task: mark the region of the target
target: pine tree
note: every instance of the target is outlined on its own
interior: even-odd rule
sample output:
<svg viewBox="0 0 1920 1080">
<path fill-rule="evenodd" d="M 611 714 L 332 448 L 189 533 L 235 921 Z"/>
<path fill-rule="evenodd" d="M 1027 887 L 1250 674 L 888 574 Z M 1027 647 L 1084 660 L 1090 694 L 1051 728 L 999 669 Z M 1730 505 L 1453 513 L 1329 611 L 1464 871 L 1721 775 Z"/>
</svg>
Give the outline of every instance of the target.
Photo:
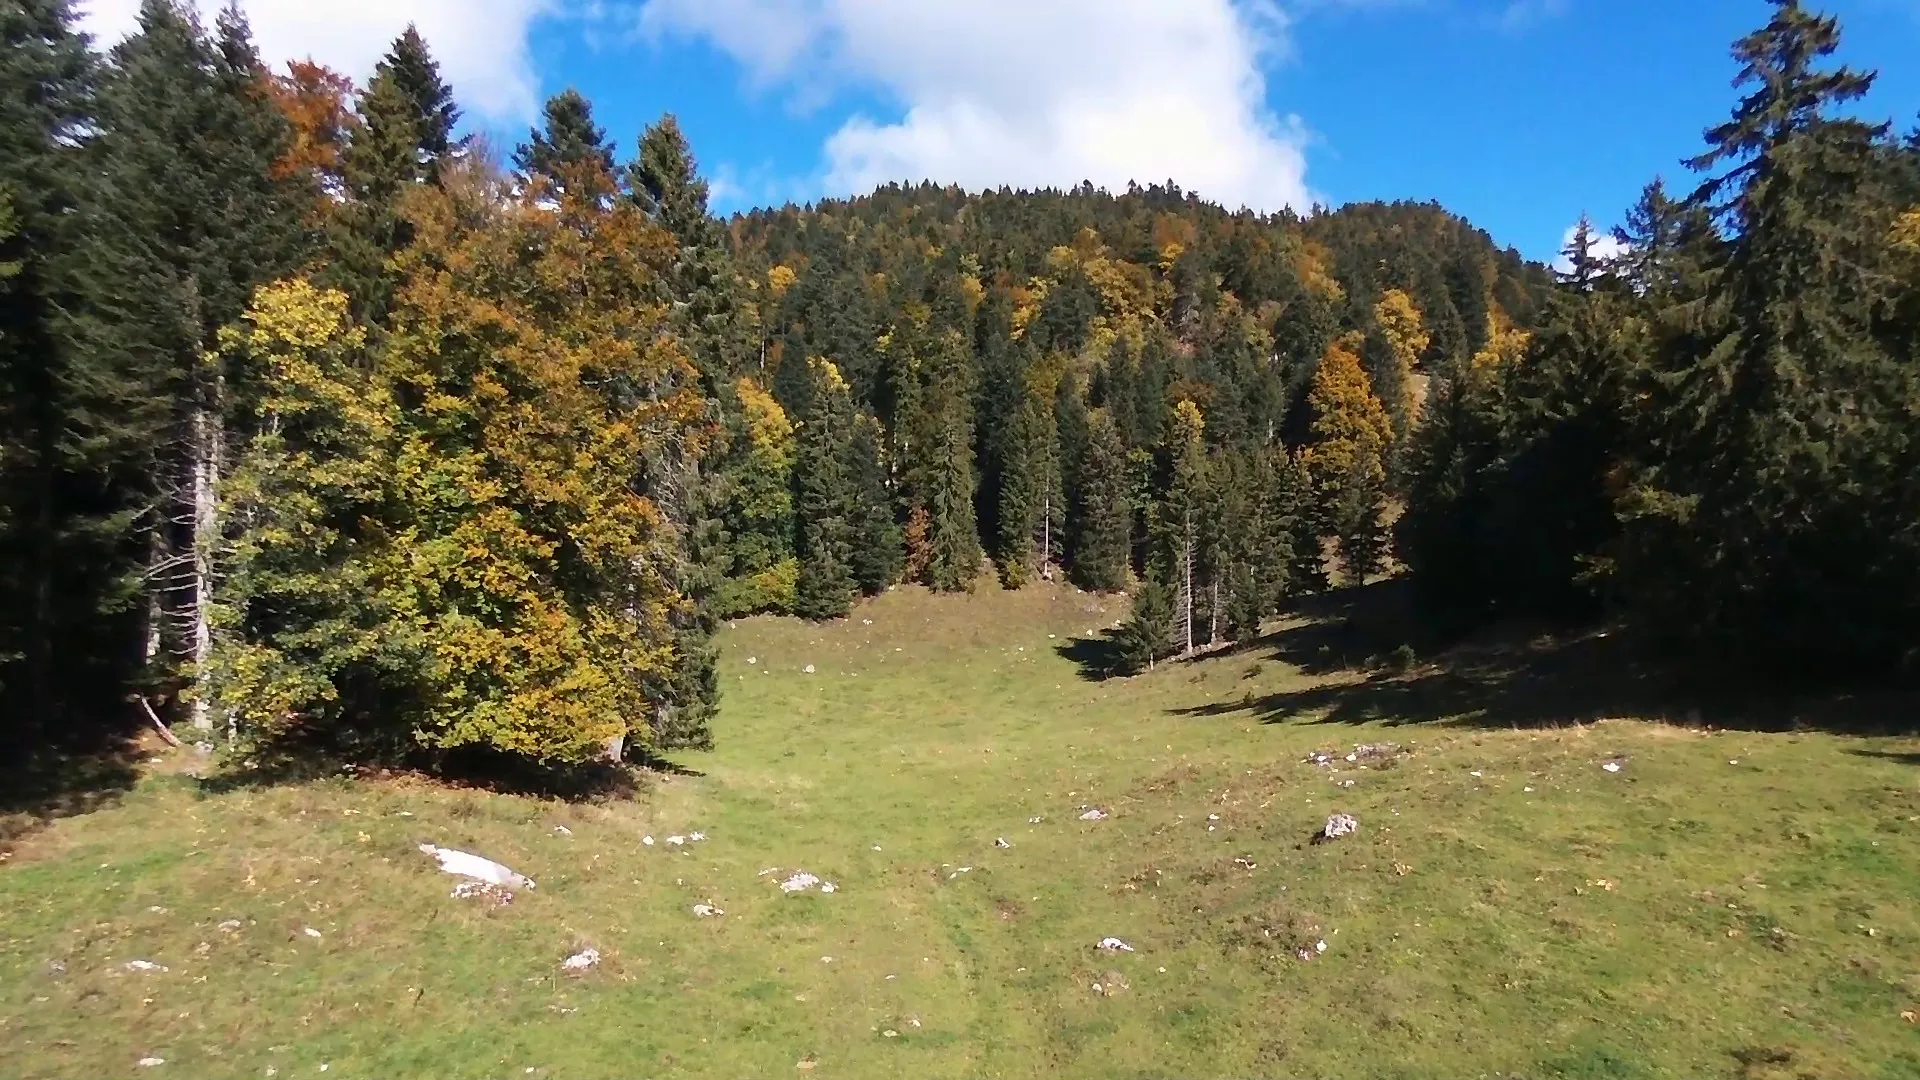
<svg viewBox="0 0 1920 1080">
<path fill-rule="evenodd" d="M 511 160 L 523 178 L 540 178 L 562 191 L 570 190 L 588 200 L 612 194 L 615 146 L 607 140 L 605 131 L 594 123 L 590 101 L 571 87 L 549 99 L 544 108 L 545 130 L 531 128 L 527 141 L 516 148 Z"/>
<path fill-rule="evenodd" d="M 98 67 L 73 25 L 73 8 L 63 0 L 0 4 L 0 197 L 9 217 L 0 240 L 0 721 L 16 761 L 31 761 L 42 743 L 70 739 L 124 714 L 119 699 L 140 663 L 138 627 L 127 618 L 145 550 L 126 538 L 128 522 L 146 502 L 144 465 L 157 424 L 149 372 L 95 324 L 94 299 L 111 297 L 122 284 L 103 271 L 100 199 L 92 182 Z"/>
<path fill-rule="evenodd" d="M 1724 314 L 1729 331 L 1691 366 L 1676 363 L 1677 385 L 1651 467 L 1631 494 L 1626 511 L 1652 535 L 1678 536 L 1682 544 L 1642 546 L 1628 570 L 1654 620 L 1733 645 L 1752 658 L 1789 656 L 1806 665 L 1877 666 L 1895 661 L 1911 646 L 1915 596 L 1920 596 L 1920 531 L 1892 493 L 1906 491 L 1915 453 L 1908 406 L 1917 390 L 1914 367 L 1886 348 L 1871 330 L 1889 289 L 1889 236 L 1900 200 L 1890 187 L 1898 173 L 1888 128 L 1837 115 L 1868 92 L 1873 76 L 1817 65 L 1839 49 L 1838 23 L 1791 0 L 1775 0 L 1772 19 L 1733 48 L 1747 92 L 1728 121 L 1708 133 L 1709 150 L 1691 163 L 1697 170 L 1723 169 L 1706 180 L 1692 201 L 1715 212 L 1730 234 L 1712 266 L 1708 309 Z"/>
<path fill-rule="evenodd" d="M 117 349 L 147 382 L 150 459 L 145 465 L 152 510 L 143 526 L 150 550 L 151 647 L 204 664 L 209 658 L 219 530 L 216 492 L 224 464 L 225 409 L 250 391 L 213 364 L 219 329 L 239 318 L 256 286 L 281 276 L 307 256 L 307 199 L 300 183 L 277 169 L 290 147 L 290 128 L 274 102 L 244 20 L 233 7 L 220 12 L 212 36 L 171 0 L 145 0 L 137 33 L 115 48 L 101 94 L 100 167 L 104 189 L 100 272 L 115 279 L 114 293 L 97 306 L 102 347 Z M 195 704 L 195 725 L 212 726 L 204 697 Z"/>
<path fill-rule="evenodd" d="M 903 538 L 894 513 L 894 499 L 889 486 L 887 468 L 883 457 L 884 433 L 878 420 L 868 414 L 857 417 L 847 446 L 848 466 L 854 503 L 847 509 L 853 527 L 851 568 L 855 582 L 865 596 L 876 596 L 901 579 L 904 561 Z"/>
<path fill-rule="evenodd" d="M 1091 412 L 1075 470 L 1076 483 L 1073 508 L 1069 518 L 1069 550 L 1075 582 L 1092 591 L 1117 592 L 1125 590 L 1129 574 L 1131 505 L 1126 451 L 1106 409 Z"/>
<path fill-rule="evenodd" d="M 1130 671 L 1150 670 L 1158 659 L 1169 654 L 1173 649 L 1172 629 L 1175 619 L 1174 589 L 1161 580 L 1157 572 L 1148 574 L 1134 594 L 1130 615 L 1115 634 L 1121 660 Z"/>
<path fill-rule="evenodd" d="M 1171 410 L 1165 454 L 1167 479 L 1158 510 L 1157 564 L 1162 567 L 1162 579 L 1172 588 L 1175 623 L 1175 643 L 1188 655 L 1211 638 L 1203 626 L 1196 637 L 1196 613 L 1206 602 L 1201 593 L 1206 584 L 1202 561 L 1203 533 L 1209 528 L 1208 513 L 1211 494 L 1204 419 L 1199 407 L 1190 400 L 1182 400 Z"/>
<path fill-rule="evenodd" d="M 845 447 L 853 432 L 854 413 L 847 385 L 832 363 L 816 359 L 810 366 L 814 375 L 810 410 L 800 425 L 794 476 L 797 531 L 795 547 L 799 563 L 794 613 L 816 621 L 847 616 L 857 584 L 852 568 L 855 534 L 845 512 L 854 497 L 853 478 L 849 473 Z"/>
</svg>

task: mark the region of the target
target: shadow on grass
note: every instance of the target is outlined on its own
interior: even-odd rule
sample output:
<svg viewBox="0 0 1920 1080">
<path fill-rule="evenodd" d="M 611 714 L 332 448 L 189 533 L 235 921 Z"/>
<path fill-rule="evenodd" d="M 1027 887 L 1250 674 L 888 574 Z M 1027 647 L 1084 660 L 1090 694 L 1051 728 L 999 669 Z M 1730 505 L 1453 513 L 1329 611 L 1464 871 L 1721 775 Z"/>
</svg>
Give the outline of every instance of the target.
<svg viewBox="0 0 1920 1080">
<path fill-rule="evenodd" d="M 1848 752 L 1857 756 L 1881 759 L 1907 765 L 1920 766 L 1920 752 L 1898 752 L 1864 749 L 1853 749 Z"/>
<path fill-rule="evenodd" d="M 249 762 L 200 780 L 198 790 L 207 795 L 298 784 L 347 775 L 362 780 L 410 776 L 428 784 L 574 802 L 632 798 L 640 791 L 647 773 L 697 777 L 705 774 L 652 755 L 638 762 L 543 763 L 476 746 L 441 752 L 411 751 L 380 753 L 346 752 L 317 740 L 289 740 L 263 749 Z"/>
<path fill-rule="evenodd" d="M 1098 682 L 1126 674 L 1127 668 L 1120 645 L 1110 631 L 1093 638 L 1075 638 L 1056 647 L 1055 653 L 1075 664 L 1082 679 Z"/>
<path fill-rule="evenodd" d="M 129 723 L 125 731 L 117 728 L 87 728 L 65 732 L 61 737 L 44 741 L 23 737 L 10 752 L 0 756 L 0 851 L 7 851 L 19 840 L 59 818 L 76 816 L 114 805 L 136 783 L 141 752 Z"/>
<path fill-rule="evenodd" d="M 1356 673 L 1352 680 L 1176 711 L 1189 716 L 1250 715 L 1270 724 L 1302 719 L 1322 723 L 1444 724 L 1495 729 L 1553 727 L 1612 718 L 1633 718 L 1720 729 L 1762 731 L 1819 730 L 1858 735 L 1920 734 L 1920 696 L 1911 687 L 1873 686 L 1814 691 L 1704 675 L 1674 662 L 1617 629 L 1501 628 L 1445 646 L 1422 632 L 1403 582 L 1393 581 L 1311 598 L 1292 622 L 1247 648 L 1252 654 L 1294 666 L 1305 674 L 1336 679 L 1342 673 Z M 1920 764 L 1919 755 L 1887 755 Z"/>
</svg>

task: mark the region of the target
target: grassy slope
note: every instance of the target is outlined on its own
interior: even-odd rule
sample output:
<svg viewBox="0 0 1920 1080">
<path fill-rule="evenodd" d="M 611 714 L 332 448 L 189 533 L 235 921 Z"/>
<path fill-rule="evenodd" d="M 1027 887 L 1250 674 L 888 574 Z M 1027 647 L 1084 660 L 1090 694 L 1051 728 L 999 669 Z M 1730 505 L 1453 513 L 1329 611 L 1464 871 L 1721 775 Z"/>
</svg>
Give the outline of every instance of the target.
<svg viewBox="0 0 1920 1080">
<path fill-rule="evenodd" d="M 0 1075 L 39 1078 L 313 1076 L 336 1078 L 892 1077 L 1912 1077 L 1920 1074 L 1920 1031 L 1899 1014 L 1920 1007 L 1920 782 L 1911 741 L 1689 731 L 1622 721 L 1548 731 L 1256 721 L 1257 709 L 1196 719 L 1178 710 L 1272 699 L 1328 681 L 1249 653 L 1171 667 L 1141 679 L 1090 683 L 1056 649 L 1119 614 L 1075 593 L 1034 590 L 944 601 L 902 592 L 831 628 L 755 620 L 727 634 L 720 750 L 681 762 L 705 775 L 662 778 L 636 804 L 568 805 L 401 783 L 335 782 L 210 794 L 163 765 L 116 807 L 62 822 L 26 843 L 0 873 Z M 540 887 L 497 912 L 455 900 L 412 847 L 426 840 L 485 853 L 537 878 Z M 1307 752 L 1385 738 L 1412 751 L 1391 769 L 1315 769 Z M 782 896 L 766 868 L 807 868 L 841 885 L 835 895 Z M 1302 843 L 1333 809 L 1359 816 L 1359 836 L 1321 847 Z M 561 974 L 557 961 L 587 943 L 607 958 L 584 978 Z M 683 852 L 639 840 L 699 829 L 712 838 Z M 1091 946 L 1111 934 L 1139 949 L 1112 957 Z M 728 914 L 696 921 L 689 906 L 710 899 Z M 125 973 L 134 957 L 166 965 L 166 973 Z M 1302 963 L 1292 950 L 1321 939 L 1325 955 Z M 1110 808 L 1107 822 L 1076 820 L 1085 804 Z"/>
</svg>

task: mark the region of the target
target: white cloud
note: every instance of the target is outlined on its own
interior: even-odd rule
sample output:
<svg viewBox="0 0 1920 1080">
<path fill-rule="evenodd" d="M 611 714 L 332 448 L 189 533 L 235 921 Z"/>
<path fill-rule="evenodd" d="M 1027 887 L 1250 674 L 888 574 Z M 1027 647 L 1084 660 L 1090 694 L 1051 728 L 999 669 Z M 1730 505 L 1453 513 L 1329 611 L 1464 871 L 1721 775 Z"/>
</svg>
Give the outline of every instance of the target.
<svg viewBox="0 0 1920 1080">
<path fill-rule="evenodd" d="M 1595 256 L 1604 262 L 1609 262 L 1618 258 L 1626 253 L 1626 246 L 1616 239 L 1609 231 L 1605 231 L 1595 225 L 1592 249 Z M 1572 265 L 1565 252 L 1572 243 L 1579 227 L 1577 223 L 1566 229 L 1561 242 L 1561 252 L 1552 264 L 1553 268 L 1563 273 L 1571 271 Z"/>
<path fill-rule="evenodd" d="M 556 0 L 246 0 L 244 4 L 264 60 L 278 68 L 287 60 L 311 58 L 364 82 L 376 63 L 410 22 L 427 40 L 459 102 L 479 116 L 498 120 L 526 118 L 536 112 L 538 83 L 528 47 L 528 33 L 534 20 L 557 10 Z M 139 0 L 80 0 L 83 28 L 95 34 L 103 47 L 118 41 L 136 27 Z M 218 4 L 208 0 L 201 5 L 209 21 Z"/>
<path fill-rule="evenodd" d="M 740 61 L 757 87 L 788 86 L 805 104 L 850 86 L 875 91 L 901 108 L 897 121 L 856 115 L 826 140 L 823 185 L 833 193 L 859 193 L 890 180 L 955 182 L 970 188 L 1068 186 L 1087 180 L 1114 190 L 1171 179 L 1213 200 L 1265 210 L 1309 207 L 1303 126 L 1297 117 L 1278 117 L 1267 107 L 1262 62 L 1284 49 L 1286 23 L 1271 0 L 972 0 L 966 4 L 920 0 L 646 0 L 638 19 L 645 35 L 702 37 Z"/>
</svg>

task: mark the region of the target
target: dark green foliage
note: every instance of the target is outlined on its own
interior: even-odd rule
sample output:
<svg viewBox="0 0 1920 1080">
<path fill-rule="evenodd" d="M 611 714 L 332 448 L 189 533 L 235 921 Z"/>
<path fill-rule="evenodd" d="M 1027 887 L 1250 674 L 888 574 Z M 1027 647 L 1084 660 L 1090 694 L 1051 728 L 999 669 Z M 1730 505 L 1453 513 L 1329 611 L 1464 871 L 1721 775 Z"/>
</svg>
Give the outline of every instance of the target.
<svg viewBox="0 0 1920 1080">
<path fill-rule="evenodd" d="M 696 160 L 676 120 L 670 113 L 645 131 L 640 141 L 638 158 L 628 167 L 628 189 L 652 219 L 673 236 L 679 248 L 669 285 L 684 338 L 706 382 L 709 396 L 719 396 L 724 382 L 745 372 L 753 349 L 751 330 L 742 303 L 743 288 L 735 269 L 723 227 L 710 215 L 708 183 L 699 176 Z"/>
<path fill-rule="evenodd" d="M 900 580 L 904 563 L 903 539 L 893 511 L 894 501 L 888 486 L 886 466 L 882 456 L 884 433 L 877 419 L 862 414 L 856 421 L 847 445 L 848 469 L 856 502 L 850 511 L 853 527 L 852 576 L 864 595 L 875 596 Z"/>
<path fill-rule="evenodd" d="M 815 362 L 811 407 L 799 426 L 794 474 L 798 573 L 794 612 L 808 619 L 823 620 L 846 617 L 858 584 L 853 572 L 856 538 L 854 516 L 859 495 L 849 464 L 848 446 L 855 433 L 855 413 L 844 381 L 829 363 Z"/>
<path fill-rule="evenodd" d="M 128 540 L 130 522 L 141 505 L 140 475 L 152 422 L 146 369 L 112 345 L 89 316 L 90 298 L 112 284 L 99 261 L 97 191 L 90 182 L 88 135 L 92 126 L 97 67 L 72 27 L 73 10 L 62 0 L 34 0 L 0 5 L 0 204 L 6 207 L 0 230 L 0 714 L 12 752 L 24 760 L 40 738 L 59 739 L 120 713 L 115 698 L 139 660 L 137 629 L 124 617 L 143 551 Z"/>
<path fill-rule="evenodd" d="M 1173 651 L 1173 626 L 1175 615 L 1175 590 L 1154 573 L 1149 573 L 1135 592 L 1129 617 L 1115 633 L 1120 658 L 1129 670 L 1137 672 L 1150 669 L 1156 661 Z"/>
<path fill-rule="evenodd" d="M 425 41 L 413 25 L 409 24 L 382 62 L 376 66 L 375 78 L 389 80 L 412 107 L 410 114 L 419 156 L 415 160 L 420 180 L 436 180 L 444 160 L 450 153 L 464 149 L 464 141 L 456 142 L 452 135 L 461 115 L 449 86 L 445 83 Z"/>
<path fill-rule="evenodd" d="M 1069 521 L 1068 552 L 1074 580 L 1080 586 L 1093 591 L 1118 592 L 1126 589 L 1130 564 L 1130 530 L 1132 514 L 1126 451 L 1107 411 L 1098 409 L 1087 418 L 1086 431 L 1074 469 L 1075 487 Z"/>
<path fill-rule="evenodd" d="M 605 131 L 593 122 L 591 103 L 576 90 L 570 88 L 549 99 L 544 108 L 545 130 L 530 129 L 527 141 L 515 149 L 512 161 L 523 177 L 541 177 L 563 190 L 591 182 L 594 178 L 612 175 L 615 168 L 613 143 L 607 140 Z"/>
<path fill-rule="evenodd" d="M 1718 215 L 1726 241 L 1700 240 L 1705 324 L 1665 342 L 1669 347 L 1699 340 L 1704 351 L 1656 357 L 1659 425 L 1626 506 L 1649 540 L 1630 544 L 1626 586 L 1658 623 L 1749 656 L 1831 667 L 1880 667 L 1911 655 L 1920 607 L 1920 531 L 1913 516 L 1917 446 L 1912 411 L 1920 380 L 1912 360 L 1911 331 L 1890 338 L 1875 332 L 1899 279 L 1891 264 L 1893 217 L 1907 207 L 1889 129 L 1839 115 L 1870 87 L 1872 76 L 1816 66 L 1838 48 L 1838 24 L 1787 0 L 1777 0 L 1772 20 L 1734 46 L 1747 92 L 1729 121 L 1708 133 L 1709 150 L 1691 163 L 1712 174 L 1692 200 Z"/>
<path fill-rule="evenodd" d="M 148 0 L 142 6 L 139 32 L 115 48 L 99 96 L 98 174 L 102 188 L 95 272 L 103 285 L 91 305 L 97 336 L 92 347 L 117 354 L 116 367 L 141 386 L 144 402 L 120 421 L 141 448 L 138 483 L 149 510 L 141 527 L 154 564 L 147 582 L 156 623 L 149 629 L 174 655 L 189 655 L 195 616 L 203 616 L 209 567 L 205 521 L 195 524 L 196 484 L 220 469 L 218 430 L 228 403 L 243 403 L 254 388 L 209 362 L 220 329 L 238 320 L 256 287 L 286 274 L 305 260 L 310 249 L 305 223 L 309 195 L 298 178 L 282 176 L 275 167 L 288 146 L 288 124 L 269 96 L 246 26 L 234 8 L 222 11 L 212 34 L 205 33 L 190 12 L 166 0 Z"/>
</svg>

